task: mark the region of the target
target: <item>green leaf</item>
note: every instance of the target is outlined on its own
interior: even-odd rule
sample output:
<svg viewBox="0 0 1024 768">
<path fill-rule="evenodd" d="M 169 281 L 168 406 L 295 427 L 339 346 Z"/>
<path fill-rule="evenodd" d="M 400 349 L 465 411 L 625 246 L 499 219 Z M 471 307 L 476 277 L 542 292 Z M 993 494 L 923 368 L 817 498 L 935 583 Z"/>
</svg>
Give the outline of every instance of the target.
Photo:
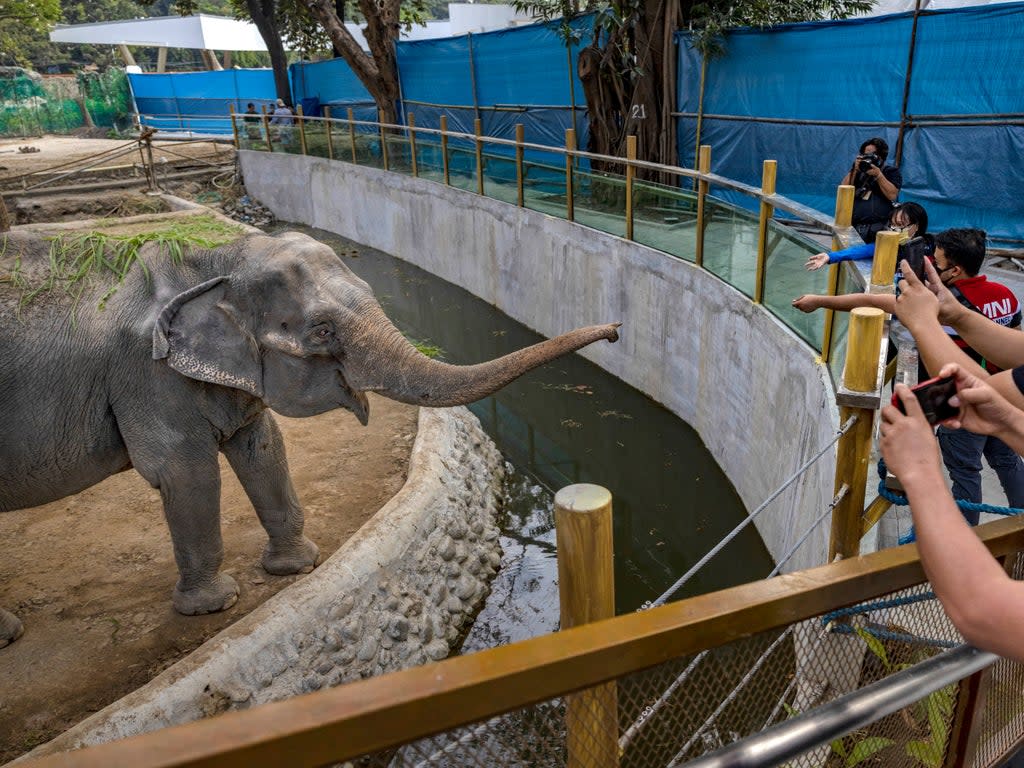
<svg viewBox="0 0 1024 768">
<path fill-rule="evenodd" d="M 928 768 L 938 768 L 941 766 L 942 758 L 941 750 L 936 750 L 931 741 L 916 740 L 908 743 L 905 748 L 906 754 L 910 757 L 918 761 Z"/>
<path fill-rule="evenodd" d="M 847 752 L 844 745 L 842 736 L 841 738 L 835 740 L 830 743 L 830 747 L 833 752 L 841 757 L 845 760 L 847 756 Z"/>
<path fill-rule="evenodd" d="M 876 753 L 894 744 L 894 740 L 882 737 L 868 737 L 855 744 L 849 755 L 846 759 L 846 764 L 847 768 L 852 768 L 870 757 Z"/>
<path fill-rule="evenodd" d="M 891 666 L 884 646 L 879 639 L 875 637 L 863 627 L 853 627 L 856 634 L 863 639 L 872 653 L 882 661 L 883 665 L 887 671 L 891 671 Z"/>
</svg>

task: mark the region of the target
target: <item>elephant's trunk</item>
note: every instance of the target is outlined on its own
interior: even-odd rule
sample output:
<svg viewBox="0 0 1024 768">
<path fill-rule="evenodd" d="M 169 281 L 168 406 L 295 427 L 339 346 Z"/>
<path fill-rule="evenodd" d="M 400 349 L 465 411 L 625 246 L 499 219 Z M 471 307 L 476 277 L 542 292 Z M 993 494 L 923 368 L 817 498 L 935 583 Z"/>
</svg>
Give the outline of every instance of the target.
<svg viewBox="0 0 1024 768">
<path fill-rule="evenodd" d="M 351 340 L 346 346 L 345 357 L 354 360 L 354 365 L 345 365 L 351 372 L 350 384 L 357 390 L 377 392 L 391 399 L 411 404 L 433 407 L 463 405 L 486 397 L 530 370 L 603 338 L 614 343 L 618 338 L 619 323 L 581 328 L 485 363 L 463 366 L 452 365 L 432 360 L 415 349 L 389 321 L 380 309 L 376 308 L 375 317 L 370 322 L 374 329 Z"/>
</svg>

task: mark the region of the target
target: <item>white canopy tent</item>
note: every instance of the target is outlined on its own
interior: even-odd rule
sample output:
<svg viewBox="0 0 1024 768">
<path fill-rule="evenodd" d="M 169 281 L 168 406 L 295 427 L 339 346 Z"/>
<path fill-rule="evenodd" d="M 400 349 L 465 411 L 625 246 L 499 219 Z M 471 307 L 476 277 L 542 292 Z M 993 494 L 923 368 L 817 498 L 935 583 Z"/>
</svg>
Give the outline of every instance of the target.
<svg viewBox="0 0 1024 768">
<path fill-rule="evenodd" d="M 232 51 L 267 51 L 266 46 L 254 24 L 225 17 L 200 14 L 186 17 L 176 16 L 145 18 L 72 25 L 57 25 L 50 33 L 51 42 L 117 45 L 126 64 L 130 66 L 135 64 L 128 45 L 159 47 L 158 72 L 164 71 L 167 48 L 185 48 L 201 50 L 211 70 L 222 68 L 212 51 L 224 51 L 226 60 Z"/>
<path fill-rule="evenodd" d="M 118 47 L 126 64 L 132 67 L 135 63 L 128 46 L 145 46 L 159 48 L 158 72 L 163 72 L 167 48 L 187 48 L 200 50 L 212 70 L 222 68 L 212 51 L 267 51 L 266 46 L 254 24 L 225 17 L 203 14 L 184 17 L 178 16 L 158 17 L 69 25 L 57 25 L 50 33 L 51 42 L 65 43 L 113 45 Z M 424 25 L 413 25 L 410 31 L 402 30 L 401 39 L 408 40 L 441 38 L 460 34 L 506 28 L 532 22 L 533 18 L 507 5 L 453 3 L 449 5 L 450 20 L 429 21 Z M 359 24 L 346 23 L 346 27 L 363 49 L 369 50 Z"/>
</svg>

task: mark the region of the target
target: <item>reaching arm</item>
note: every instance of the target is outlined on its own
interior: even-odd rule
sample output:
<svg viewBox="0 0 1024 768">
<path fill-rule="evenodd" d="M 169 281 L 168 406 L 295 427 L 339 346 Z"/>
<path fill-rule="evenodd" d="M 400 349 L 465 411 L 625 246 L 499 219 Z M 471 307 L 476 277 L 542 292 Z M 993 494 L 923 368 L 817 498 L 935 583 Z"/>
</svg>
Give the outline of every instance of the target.
<svg viewBox="0 0 1024 768">
<path fill-rule="evenodd" d="M 930 286 L 941 286 L 937 272 L 927 259 L 925 268 L 929 286 L 922 284 L 905 261 L 901 263 L 903 278 L 901 282 L 901 294 L 895 303 L 895 313 L 915 338 L 920 356 L 930 374 L 937 375 L 946 363 L 957 363 L 962 370 L 981 381 L 985 381 L 1003 397 L 1016 407 L 1024 409 L 1024 393 L 1016 386 L 1010 370 L 991 375 L 954 343 L 939 323 L 940 309 L 940 299 Z M 982 319 L 991 326 L 1000 327 L 986 318 Z M 947 307 L 941 310 L 944 316 L 949 311 Z M 950 295 L 947 303 L 956 301 Z M 981 316 L 964 308 L 965 312 Z M 1024 363 L 1024 355 L 1018 362 Z"/>
<path fill-rule="evenodd" d="M 994 322 L 980 313 L 972 311 L 958 302 L 950 295 L 949 300 L 959 309 L 940 310 L 940 320 L 955 328 L 958 334 L 978 353 L 998 367 L 1008 369 L 1024 364 L 1024 335 L 1019 328 L 1011 328 Z M 940 294 L 940 309 L 944 303 Z"/>
<path fill-rule="evenodd" d="M 835 296 L 810 294 L 801 296 L 792 301 L 792 305 L 804 312 L 808 313 L 820 308 L 830 309 L 840 311 L 848 311 L 860 307 L 875 307 L 889 313 L 893 313 L 896 305 L 896 297 L 891 294 L 876 294 L 854 293 Z"/>
<path fill-rule="evenodd" d="M 1024 662 L 1024 583 L 1012 580 L 979 540 L 961 515 L 946 486 L 940 467 L 936 441 L 916 399 L 907 387 L 901 384 L 896 388 L 907 412 L 905 416 L 890 404 L 882 410 L 881 450 L 889 468 L 899 477 L 909 500 L 922 564 L 935 592 L 953 623 L 969 643 L 1009 658 Z"/>
</svg>

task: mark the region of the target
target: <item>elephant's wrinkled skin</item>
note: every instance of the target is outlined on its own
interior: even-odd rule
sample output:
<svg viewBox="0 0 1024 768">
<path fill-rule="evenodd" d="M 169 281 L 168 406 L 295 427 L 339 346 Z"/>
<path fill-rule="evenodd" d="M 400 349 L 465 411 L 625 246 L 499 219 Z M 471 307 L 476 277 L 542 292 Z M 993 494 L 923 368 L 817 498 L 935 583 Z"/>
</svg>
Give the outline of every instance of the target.
<svg viewBox="0 0 1024 768">
<path fill-rule="evenodd" d="M 219 572 L 222 556 L 218 451 L 223 451 L 249 497 L 269 538 L 261 563 L 270 574 L 310 571 L 318 560 L 318 547 L 303 536 L 303 513 L 291 483 L 280 432 L 268 408 L 288 416 L 311 416 L 339 407 L 351 410 L 364 425 L 369 417 L 366 392 L 373 391 L 402 402 L 428 406 L 462 405 L 490 394 L 528 370 L 599 339 L 617 340 L 616 325 L 586 327 L 481 365 L 458 367 L 430 360 L 414 349 L 384 315 L 366 283 L 354 275 L 330 248 L 304 235 L 253 236 L 216 250 L 189 252 L 178 264 L 153 244 L 142 251 L 147 270 L 135 266 L 101 311 L 100 302 L 110 283 L 90 286 L 71 311 L 72 299 L 62 289 L 51 289 L 19 307 L 23 294 L 8 280 L 0 282 L 0 511 L 31 507 L 71 495 L 132 466 L 161 494 L 180 576 L 173 594 L 174 607 L 183 614 L 221 611 L 236 602 L 239 588 L 231 577 Z M 0 251 L 0 275 L 11 274 L 20 255 L 23 275 L 45 274 L 49 244 L 30 234 L 8 234 Z M 20 636 L 21 622 L 0 608 L 0 648 Z"/>
</svg>

